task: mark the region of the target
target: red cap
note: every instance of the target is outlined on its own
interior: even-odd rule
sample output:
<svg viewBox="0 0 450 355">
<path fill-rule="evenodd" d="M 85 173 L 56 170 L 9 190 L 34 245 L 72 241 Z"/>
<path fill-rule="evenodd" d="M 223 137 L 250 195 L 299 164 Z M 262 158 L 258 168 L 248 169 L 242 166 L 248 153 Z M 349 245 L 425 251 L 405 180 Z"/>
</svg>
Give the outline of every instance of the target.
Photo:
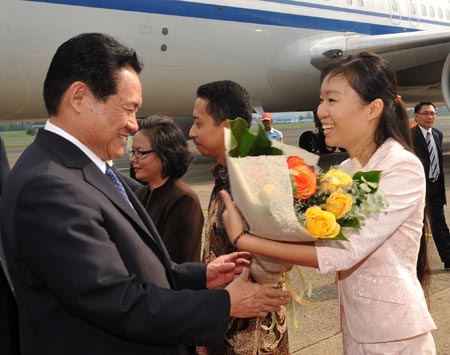
<svg viewBox="0 0 450 355">
<path fill-rule="evenodd" d="M 272 120 L 272 114 L 267 112 L 268 113 L 264 113 L 262 116 L 262 120 Z"/>
</svg>

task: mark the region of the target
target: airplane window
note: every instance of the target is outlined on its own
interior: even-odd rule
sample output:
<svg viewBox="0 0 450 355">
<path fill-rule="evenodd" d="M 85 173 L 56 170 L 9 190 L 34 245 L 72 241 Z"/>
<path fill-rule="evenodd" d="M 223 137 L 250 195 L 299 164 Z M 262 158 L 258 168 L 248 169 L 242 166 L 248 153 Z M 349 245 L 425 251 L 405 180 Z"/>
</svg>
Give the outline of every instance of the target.
<svg viewBox="0 0 450 355">
<path fill-rule="evenodd" d="M 446 18 L 450 20 L 450 10 L 448 9 L 446 9 L 445 12 Z"/>
<path fill-rule="evenodd" d="M 429 12 L 431 17 L 435 17 L 435 12 L 433 7 L 431 6 L 429 6 Z"/>
<path fill-rule="evenodd" d="M 411 0 L 410 5 L 410 15 L 414 15 L 414 17 L 417 13 L 416 8 L 416 6 Z"/>
<path fill-rule="evenodd" d="M 392 12 L 396 13 L 397 11 L 398 13 L 398 5 L 397 0 L 392 0 L 391 2 Z"/>
<path fill-rule="evenodd" d="M 347 4 L 350 5 L 352 5 L 353 1 L 351 0 L 347 0 Z"/>
<path fill-rule="evenodd" d="M 425 16 L 423 17 L 427 16 L 427 14 L 426 7 L 423 5 L 421 5 L 421 8 L 422 16 Z"/>
<path fill-rule="evenodd" d="M 363 0 L 358 0 L 358 5 L 362 7 L 363 5 L 364 7 L 364 3 Z"/>
<path fill-rule="evenodd" d="M 442 19 L 443 17 L 443 13 L 441 8 L 438 8 L 438 17 Z"/>
</svg>

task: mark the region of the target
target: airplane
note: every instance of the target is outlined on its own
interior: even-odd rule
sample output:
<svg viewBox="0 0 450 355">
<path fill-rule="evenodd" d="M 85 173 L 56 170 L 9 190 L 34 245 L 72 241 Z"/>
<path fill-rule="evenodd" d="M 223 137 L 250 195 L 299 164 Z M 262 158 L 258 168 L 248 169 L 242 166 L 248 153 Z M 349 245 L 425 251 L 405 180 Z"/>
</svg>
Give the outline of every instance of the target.
<svg viewBox="0 0 450 355">
<path fill-rule="evenodd" d="M 225 79 L 237 81 L 247 89 L 251 97 L 255 112 L 314 111 L 318 104 L 320 71 L 327 63 L 346 54 L 368 51 L 379 53 L 392 62 L 397 73 L 402 97 L 410 103 L 426 99 L 450 105 L 450 0 L 164 0 L 1 0 L 0 8 L 0 121 L 37 120 L 47 117 L 42 97 L 42 86 L 51 58 L 59 45 L 74 35 L 86 32 L 101 32 L 109 34 L 135 49 L 145 66 L 141 76 L 144 103 L 138 115 L 143 117 L 157 113 L 171 115 L 185 130 L 192 122 L 191 113 L 197 87 L 206 82 Z M 319 141 L 318 151 L 325 153 L 332 149 Z M 311 141 L 305 144 L 311 149 Z"/>
</svg>

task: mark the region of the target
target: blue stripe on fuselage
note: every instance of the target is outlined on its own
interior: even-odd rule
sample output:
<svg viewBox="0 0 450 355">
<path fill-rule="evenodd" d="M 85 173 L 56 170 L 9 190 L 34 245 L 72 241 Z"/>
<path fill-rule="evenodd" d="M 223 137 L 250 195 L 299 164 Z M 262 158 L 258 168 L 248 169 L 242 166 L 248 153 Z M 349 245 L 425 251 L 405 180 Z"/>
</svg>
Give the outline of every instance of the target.
<svg viewBox="0 0 450 355">
<path fill-rule="evenodd" d="M 224 6 L 169 0 L 51 0 L 24 0 L 26 1 L 78 6 L 118 10 L 197 18 L 238 22 L 289 27 L 342 32 L 353 32 L 372 35 L 417 31 L 415 29 L 396 26 L 379 25 L 363 22 L 313 17 L 304 15 L 290 14 L 235 7 Z M 319 5 L 324 9 L 343 12 L 355 13 L 355 10 Z M 313 7 L 317 8 L 318 5 L 297 2 L 274 0 L 280 3 L 294 3 L 298 6 Z M 376 17 L 387 17 L 385 14 L 364 11 L 364 14 Z"/>
</svg>

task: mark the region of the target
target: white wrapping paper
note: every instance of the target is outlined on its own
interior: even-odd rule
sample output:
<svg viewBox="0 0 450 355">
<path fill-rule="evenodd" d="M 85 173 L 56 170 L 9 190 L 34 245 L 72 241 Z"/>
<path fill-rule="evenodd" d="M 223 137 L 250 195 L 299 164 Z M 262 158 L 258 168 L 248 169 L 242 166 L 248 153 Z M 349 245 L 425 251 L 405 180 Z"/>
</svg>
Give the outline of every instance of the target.
<svg viewBox="0 0 450 355">
<path fill-rule="evenodd" d="M 287 157 L 293 155 L 301 157 L 308 165 L 312 166 L 317 164 L 319 157 L 300 148 L 273 141 L 272 145 L 282 150 L 285 155 L 273 156 L 259 156 L 238 158 L 228 157 L 230 141 L 230 130 L 225 128 L 225 137 L 227 166 L 233 199 L 241 211 L 247 222 L 251 233 L 265 238 L 280 241 L 290 241 L 303 242 L 317 240 L 312 237 L 299 222 L 295 214 L 293 206 L 293 192 L 287 164 Z M 260 284 L 277 284 L 282 273 L 290 269 L 293 264 L 283 263 L 271 258 L 255 254 L 251 269 L 252 275 Z"/>
</svg>

